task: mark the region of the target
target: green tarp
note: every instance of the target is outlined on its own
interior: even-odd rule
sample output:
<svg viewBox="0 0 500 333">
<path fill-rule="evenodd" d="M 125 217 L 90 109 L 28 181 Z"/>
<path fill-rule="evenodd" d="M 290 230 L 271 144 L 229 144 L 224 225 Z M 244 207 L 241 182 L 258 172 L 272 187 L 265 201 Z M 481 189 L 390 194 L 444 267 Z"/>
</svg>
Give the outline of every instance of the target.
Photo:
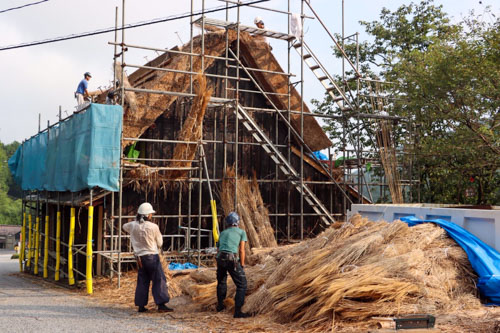
<svg viewBox="0 0 500 333">
<path fill-rule="evenodd" d="M 91 104 L 87 110 L 77 114 L 57 125 L 35 136 L 23 143 L 9 160 L 9 167 L 15 180 L 25 190 L 69 191 L 74 192 L 89 188 L 98 187 L 112 191 L 118 191 L 120 156 L 120 142 L 123 114 L 121 106 L 111 105 Z"/>
</svg>

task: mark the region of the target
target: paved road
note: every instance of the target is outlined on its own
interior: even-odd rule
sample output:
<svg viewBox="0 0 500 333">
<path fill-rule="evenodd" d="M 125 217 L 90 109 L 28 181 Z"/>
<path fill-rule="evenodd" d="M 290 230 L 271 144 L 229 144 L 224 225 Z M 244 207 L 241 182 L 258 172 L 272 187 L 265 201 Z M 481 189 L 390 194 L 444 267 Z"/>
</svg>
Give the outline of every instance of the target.
<svg viewBox="0 0 500 333">
<path fill-rule="evenodd" d="M 49 288 L 29 278 L 24 278 L 18 274 L 19 268 L 19 261 L 10 259 L 11 253 L 3 251 L 0 255 L 0 332 L 121 332 L 181 332 L 185 330 L 177 324 L 170 324 L 168 318 L 158 317 L 141 317 L 137 312 L 106 308 L 82 296 L 71 293 L 63 288 L 53 287 Z"/>
</svg>

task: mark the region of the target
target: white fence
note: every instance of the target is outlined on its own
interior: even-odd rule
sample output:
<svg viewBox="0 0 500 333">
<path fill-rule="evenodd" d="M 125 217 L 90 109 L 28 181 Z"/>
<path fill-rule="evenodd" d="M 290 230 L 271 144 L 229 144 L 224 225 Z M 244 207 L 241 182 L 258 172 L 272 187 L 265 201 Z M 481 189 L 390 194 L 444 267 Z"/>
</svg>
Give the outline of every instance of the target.
<svg viewBox="0 0 500 333">
<path fill-rule="evenodd" d="M 374 221 L 380 221 L 382 220 L 390 222 L 405 216 L 411 216 L 422 219 L 441 219 L 452 222 L 462 227 L 470 232 L 487 244 L 491 246 L 500 252 L 500 207 L 494 206 L 490 209 L 481 209 L 459 208 L 449 205 L 421 204 L 353 204 L 348 214 L 348 218 L 357 213 Z"/>
</svg>

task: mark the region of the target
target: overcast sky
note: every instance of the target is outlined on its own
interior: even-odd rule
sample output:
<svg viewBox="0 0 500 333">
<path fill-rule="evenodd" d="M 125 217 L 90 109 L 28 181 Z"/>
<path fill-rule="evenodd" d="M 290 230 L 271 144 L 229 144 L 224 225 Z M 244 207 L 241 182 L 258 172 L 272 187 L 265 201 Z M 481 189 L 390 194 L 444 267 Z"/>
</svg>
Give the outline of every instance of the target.
<svg viewBox="0 0 500 333">
<path fill-rule="evenodd" d="M 38 131 L 38 113 L 42 114 L 42 129 L 48 122 L 54 123 L 57 119 L 59 104 L 68 114 L 73 111 L 75 103 L 73 94 L 85 71 L 90 71 L 93 76 L 89 85 L 90 90 L 109 85 L 112 79 L 112 65 L 113 47 L 107 44 L 114 39 L 113 33 L 14 50 L 0 51 L 0 141 L 8 143 L 14 140 L 21 141 Z M 0 46 L 23 43 L 110 27 L 114 25 L 116 5 L 121 8 L 122 0 L 51 0 L 40 4 L 0 14 Z M 169 48 L 189 40 L 189 19 L 184 19 L 126 31 L 125 41 L 131 44 Z M 190 0 L 127 0 L 125 22 L 130 23 L 185 13 L 190 11 Z M 376 20 L 383 6 L 392 10 L 411 1 L 367 0 L 345 0 L 345 30 L 347 35 L 360 31 L 361 40 L 367 38 L 358 22 Z M 329 68 L 332 74 L 339 73 L 339 62 L 332 58 L 330 48 L 332 44 L 316 22 L 309 20 L 305 28 L 305 38 L 319 57 Z M 500 6 L 493 0 L 482 0 L 482 5 L 476 0 L 436 0 L 436 4 L 442 4 L 445 11 L 458 21 L 472 9 L 481 14 L 489 4 L 497 15 Z M 287 19 L 286 15 L 249 8 L 242 8 L 240 21 L 244 24 L 253 25 L 254 16 L 262 16 L 268 29 L 287 32 Z M 310 0 L 314 7 L 332 31 L 341 33 L 341 0 Z M 310 73 L 306 72 L 304 97 L 306 101 L 323 98 L 324 90 Z M 152 51 L 129 51 L 126 56 L 127 63 L 141 64 L 158 56 Z M 275 55 L 285 69 L 287 65 L 286 42 L 271 40 Z M 38 0 L 0 0 L 0 10 L 18 6 Z M 285 10 L 288 0 L 271 0 L 262 6 Z M 300 70 L 298 66 L 299 58 L 297 54 L 292 53 L 292 72 L 298 74 Z M 215 0 L 205 0 L 206 9 L 221 6 L 223 2 Z M 300 0 L 290 0 L 293 12 L 300 12 Z M 224 19 L 224 12 L 206 15 L 212 18 Z M 201 10 L 201 0 L 194 0 L 195 10 Z M 230 21 L 236 21 L 236 10 L 231 10 Z M 485 16 L 485 21 L 492 18 Z M 134 70 L 128 69 L 129 74 Z"/>
</svg>

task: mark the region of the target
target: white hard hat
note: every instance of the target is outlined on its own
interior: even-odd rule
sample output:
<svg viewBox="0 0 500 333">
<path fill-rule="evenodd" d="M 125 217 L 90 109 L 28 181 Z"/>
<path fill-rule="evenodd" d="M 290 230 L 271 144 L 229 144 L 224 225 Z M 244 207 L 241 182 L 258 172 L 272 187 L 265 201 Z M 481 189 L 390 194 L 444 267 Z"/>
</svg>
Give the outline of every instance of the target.
<svg viewBox="0 0 500 333">
<path fill-rule="evenodd" d="M 261 17 L 257 16 L 256 18 L 255 16 L 254 23 L 254 24 L 258 24 L 260 22 L 264 23 Z"/>
<path fill-rule="evenodd" d="M 153 208 L 151 204 L 147 202 L 146 202 L 142 204 L 141 204 L 138 209 L 138 214 L 145 215 L 153 214 L 156 213 L 153 209 Z"/>
</svg>

